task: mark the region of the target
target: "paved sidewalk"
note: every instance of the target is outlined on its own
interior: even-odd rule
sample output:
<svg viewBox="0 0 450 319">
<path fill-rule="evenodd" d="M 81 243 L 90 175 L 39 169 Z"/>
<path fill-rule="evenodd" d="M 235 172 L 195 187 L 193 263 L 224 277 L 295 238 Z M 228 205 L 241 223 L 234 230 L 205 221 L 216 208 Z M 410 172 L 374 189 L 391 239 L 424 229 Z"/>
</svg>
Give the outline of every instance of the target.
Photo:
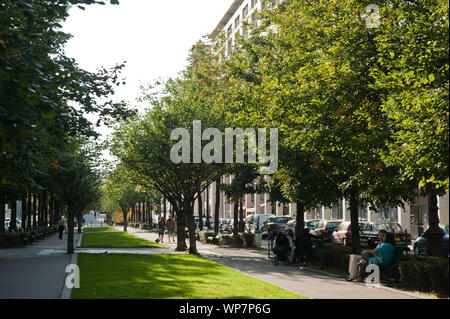
<svg viewBox="0 0 450 319">
<path fill-rule="evenodd" d="M 0 249 L 0 299 L 51 299 L 60 298 L 65 282 L 66 275 L 65 271 L 66 267 L 71 261 L 71 255 L 66 255 L 67 235 L 66 233 L 61 241 L 58 237 L 58 234 L 53 234 L 47 238 L 36 242 L 31 245 L 22 248 Z M 75 233 L 75 240 L 78 240 L 79 235 Z"/>
<path fill-rule="evenodd" d="M 267 250 L 259 249 L 221 248 L 215 245 L 203 244 L 197 241 L 197 249 L 201 255 L 211 260 L 239 271 L 256 278 L 308 297 L 318 299 L 426 299 L 426 297 L 420 295 L 402 291 L 386 287 L 376 288 L 369 288 L 363 283 L 348 282 L 344 279 L 318 272 L 299 268 L 291 266 L 274 266 L 267 257 Z M 128 232 L 145 239 L 154 241 L 158 236 L 156 233 L 152 233 L 143 230 L 139 230 L 129 227 Z M 176 248 L 176 243 L 166 242 L 168 236 L 164 235 L 164 246 L 173 250 Z"/>
</svg>

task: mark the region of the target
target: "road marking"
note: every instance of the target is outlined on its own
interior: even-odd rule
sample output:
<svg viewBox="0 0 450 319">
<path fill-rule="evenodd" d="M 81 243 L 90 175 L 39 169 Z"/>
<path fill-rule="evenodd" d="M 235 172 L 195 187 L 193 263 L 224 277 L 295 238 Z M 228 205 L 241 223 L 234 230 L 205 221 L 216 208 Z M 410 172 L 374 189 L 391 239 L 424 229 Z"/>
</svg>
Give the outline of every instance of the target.
<svg viewBox="0 0 450 319">
<path fill-rule="evenodd" d="M 55 249 L 45 249 L 41 250 L 38 254 L 39 255 L 49 255 L 55 252 Z"/>
</svg>

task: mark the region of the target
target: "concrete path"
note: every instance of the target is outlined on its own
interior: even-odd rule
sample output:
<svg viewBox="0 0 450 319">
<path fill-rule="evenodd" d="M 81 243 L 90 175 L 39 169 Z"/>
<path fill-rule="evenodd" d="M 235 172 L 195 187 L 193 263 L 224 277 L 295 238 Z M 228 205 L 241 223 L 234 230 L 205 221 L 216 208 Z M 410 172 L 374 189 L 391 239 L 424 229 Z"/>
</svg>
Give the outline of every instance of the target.
<svg viewBox="0 0 450 319">
<path fill-rule="evenodd" d="M 382 286 L 379 288 L 369 288 L 363 283 L 347 282 L 344 278 L 340 278 L 321 272 L 314 271 L 291 266 L 274 266 L 268 258 L 266 249 L 253 249 L 221 248 L 215 245 L 203 244 L 197 241 L 197 247 L 200 254 L 205 257 L 211 260 L 239 271 L 256 278 L 311 298 L 324 299 L 427 299 L 427 297 Z M 130 227 L 128 231 L 139 237 L 153 241 L 159 236 L 155 233 L 150 233 L 147 231 L 134 229 Z M 166 242 L 168 235 L 164 235 L 164 245 L 168 248 L 175 249 L 176 243 L 170 242 Z"/>
<path fill-rule="evenodd" d="M 4 249 L 0 249 L 0 299 L 51 299 L 60 298 L 65 282 L 66 275 L 65 271 L 66 267 L 71 261 L 71 255 L 66 255 L 67 235 L 65 233 L 62 240 L 58 239 L 58 234 L 53 234 L 47 238 L 22 248 Z M 78 240 L 79 235 L 75 233 L 75 239 Z"/>
</svg>

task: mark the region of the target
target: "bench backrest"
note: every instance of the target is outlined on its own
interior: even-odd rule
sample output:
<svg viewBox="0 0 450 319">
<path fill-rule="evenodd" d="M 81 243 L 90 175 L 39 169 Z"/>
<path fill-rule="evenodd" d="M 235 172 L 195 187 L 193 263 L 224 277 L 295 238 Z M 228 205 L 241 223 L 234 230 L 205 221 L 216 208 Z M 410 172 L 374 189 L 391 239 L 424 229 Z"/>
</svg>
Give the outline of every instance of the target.
<svg viewBox="0 0 450 319">
<path fill-rule="evenodd" d="M 391 264 L 387 265 L 383 265 L 383 268 L 390 269 L 392 269 L 397 268 L 402 259 L 404 250 L 404 247 L 400 247 L 396 246 L 395 249 L 395 254 Z"/>
</svg>

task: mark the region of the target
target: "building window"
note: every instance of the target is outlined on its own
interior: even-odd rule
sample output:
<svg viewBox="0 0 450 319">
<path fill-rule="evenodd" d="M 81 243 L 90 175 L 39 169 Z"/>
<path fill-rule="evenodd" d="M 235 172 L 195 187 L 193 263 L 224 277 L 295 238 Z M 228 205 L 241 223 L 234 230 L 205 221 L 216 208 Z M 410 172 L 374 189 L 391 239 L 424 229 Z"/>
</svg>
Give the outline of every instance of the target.
<svg viewBox="0 0 450 319">
<path fill-rule="evenodd" d="M 261 10 L 264 10 L 266 6 L 265 1 L 262 1 L 261 4 Z"/>
<path fill-rule="evenodd" d="M 235 20 L 235 29 L 238 29 L 240 25 L 240 16 L 238 15 Z"/>
<path fill-rule="evenodd" d="M 367 221 L 368 216 L 367 207 L 365 206 L 360 206 L 358 209 L 358 219 L 363 221 Z"/>
<path fill-rule="evenodd" d="M 283 204 L 283 215 L 285 216 L 289 215 L 289 205 L 285 204 Z"/>
<path fill-rule="evenodd" d="M 333 204 L 332 205 L 332 211 L 331 218 L 334 220 L 339 220 L 343 219 L 343 207 L 341 202 L 337 202 Z"/>
<path fill-rule="evenodd" d="M 251 0 L 251 8 L 255 8 L 254 7 L 257 2 L 257 0 Z"/>
<path fill-rule="evenodd" d="M 233 29 L 233 27 L 231 26 L 229 27 L 227 32 L 228 36 L 231 36 Z"/>
<path fill-rule="evenodd" d="M 379 210 L 379 219 L 382 220 L 394 222 L 398 222 L 398 212 L 397 207 L 393 207 L 387 206 Z"/>
<path fill-rule="evenodd" d="M 314 219 L 321 219 L 322 217 L 322 207 L 321 205 L 317 205 L 314 211 Z"/>
<path fill-rule="evenodd" d="M 242 13 L 242 17 L 243 19 L 247 17 L 248 15 L 248 5 L 246 5 L 243 10 Z"/>
</svg>

